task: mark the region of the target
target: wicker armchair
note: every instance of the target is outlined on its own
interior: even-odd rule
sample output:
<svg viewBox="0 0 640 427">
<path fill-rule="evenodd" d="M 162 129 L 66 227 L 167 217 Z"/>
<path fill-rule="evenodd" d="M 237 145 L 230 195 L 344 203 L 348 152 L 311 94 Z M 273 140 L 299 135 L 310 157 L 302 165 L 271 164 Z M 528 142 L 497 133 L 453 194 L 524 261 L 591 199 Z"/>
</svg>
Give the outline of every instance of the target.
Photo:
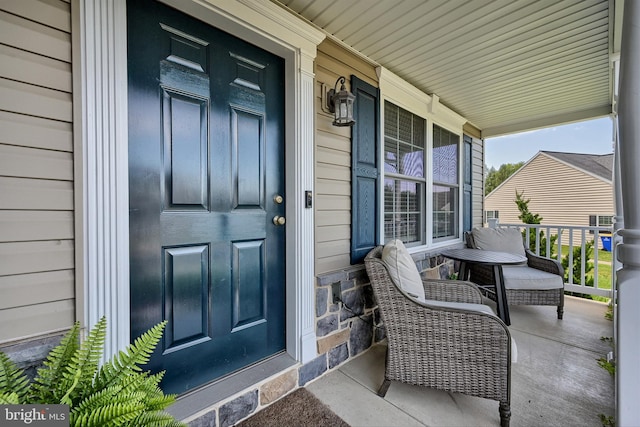
<svg viewBox="0 0 640 427">
<path fill-rule="evenodd" d="M 510 278 L 506 275 L 514 272 L 505 269 L 505 288 L 508 305 L 542 305 L 557 306 L 557 318 L 562 320 L 564 311 L 564 270 L 559 261 L 535 255 L 522 245 L 527 261 L 527 266 L 518 268 L 524 268 L 528 267 L 551 276 L 560 276 L 558 287 L 549 289 L 544 287 L 540 288 L 534 286 L 527 288 L 519 288 L 515 289 L 509 284 Z M 491 266 L 473 265 L 470 269 L 470 277 L 474 282 L 482 285 L 495 286 L 495 280 Z M 493 229 L 475 229 L 466 234 L 466 245 L 470 248 L 479 249 L 502 250 L 494 247 L 478 247 L 473 234 L 480 232 L 486 233 Z M 514 239 L 522 243 L 522 238 L 516 229 L 505 229 L 501 230 L 513 231 Z M 487 293 L 488 297 L 495 300 L 495 293 Z"/>
<path fill-rule="evenodd" d="M 391 381 L 395 381 L 491 399 L 499 402 L 499 410 L 502 427 L 508 427 L 510 418 L 511 356 L 512 343 L 510 333 L 506 325 L 495 315 L 466 308 L 475 306 L 464 304 L 431 304 L 429 300 L 478 304 L 482 304 L 482 294 L 472 282 L 441 280 L 423 280 L 426 299 L 424 303 L 419 302 L 397 287 L 392 280 L 386 265 L 381 258 L 382 250 L 381 246 L 372 250 L 365 258 L 365 264 L 387 333 L 388 345 L 386 361 L 385 379 L 377 393 L 384 398 Z"/>
</svg>

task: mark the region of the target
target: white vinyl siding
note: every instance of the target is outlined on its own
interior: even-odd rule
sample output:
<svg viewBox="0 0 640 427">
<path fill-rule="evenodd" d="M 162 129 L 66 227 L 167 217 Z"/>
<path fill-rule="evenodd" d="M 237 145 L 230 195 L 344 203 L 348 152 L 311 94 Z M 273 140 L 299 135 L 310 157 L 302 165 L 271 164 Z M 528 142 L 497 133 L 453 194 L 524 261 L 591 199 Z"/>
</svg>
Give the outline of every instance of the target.
<svg viewBox="0 0 640 427">
<path fill-rule="evenodd" d="M 338 77 L 345 76 L 347 89 L 350 90 L 350 76 L 354 74 L 372 85 L 377 85 L 375 70 L 372 66 L 358 59 L 330 40 L 326 40 L 319 46 L 315 65 L 316 93 L 315 169 L 315 188 L 313 206 L 315 217 L 315 275 L 321 274 L 349 267 L 351 246 L 351 128 L 332 126 L 333 115 L 323 111 L 321 104 L 322 100 L 322 82 L 326 85 L 325 90 L 332 89 Z"/>
<path fill-rule="evenodd" d="M 43 334 L 68 328 L 75 320 L 74 269 L 74 220 L 72 108 L 71 33 L 70 3 L 58 0 L 6 1 L 0 7 L 0 180 L 0 295 L 0 343 Z"/>
</svg>

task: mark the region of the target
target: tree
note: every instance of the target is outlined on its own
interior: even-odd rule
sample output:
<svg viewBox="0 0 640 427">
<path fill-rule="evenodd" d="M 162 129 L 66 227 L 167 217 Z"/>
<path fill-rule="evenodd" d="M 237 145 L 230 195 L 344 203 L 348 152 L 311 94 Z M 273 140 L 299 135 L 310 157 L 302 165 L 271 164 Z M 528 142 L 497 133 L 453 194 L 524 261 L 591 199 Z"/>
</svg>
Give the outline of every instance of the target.
<svg viewBox="0 0 640 427">
<path fill-rule="evenodd" d="M 540 255 L 550 258 L 554 258 L 555 255 L 557 235 L 551 235 L 549 239 L 550 241 L 550 246 L 549 254 L 546 253 L 547 239 L 545 236 L 543 230 L 536 234 L 536 230 L 532 228 L 533 229 L 529 229 L 529 249 L 535 253 L 536 247 L 536 243 L 538 236 L 540 239 L 540 246 L 539 244 Z M 530 211 L 528 205 L 531 199 L 524 199 L 524 191 L 519 194 L 516 188 L 516 198 L 515 202 L 520 212 L 519 219 L 525 224 L 540 224 L 543 219 L 539 214 L 535 214 Z M 525 231 L 523 231 L 523 237 L 526 236 Z"/>
<path fill-rule="evenodd" d="M 497 170 L 493 167 L 490 168 L 486 177 L 485 182 L 485 196 L 496 188 L 520 168 L 524 165 L 524 162 L 520 162 L 514 164 L 508 163 L 501 165 Z"/>
</svg>

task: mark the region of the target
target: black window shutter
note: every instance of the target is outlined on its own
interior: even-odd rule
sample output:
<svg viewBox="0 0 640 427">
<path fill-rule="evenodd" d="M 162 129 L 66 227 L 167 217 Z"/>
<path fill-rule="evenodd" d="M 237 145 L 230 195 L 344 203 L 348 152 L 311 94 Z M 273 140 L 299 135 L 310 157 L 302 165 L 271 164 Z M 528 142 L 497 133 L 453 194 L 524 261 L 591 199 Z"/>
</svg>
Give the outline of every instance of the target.
<svg viewBox="0 0 640 427">
<path fill-rule="evenodd" d="M 354 112 L 355 123 L 352 128 L 352 153 L 351 214 L 351 264 L 361 263 L 368 252 L 379 243 L 378 196 L 378 172 L 379 120 L 379 92 L 377 88 L 352 75 L 351 80 L 351 91 L 355 95 Z"/>
<path fill-rule="evenodd" d="M 464 134 L 463 141 L 464 150 L 463 148 L 464 175 L 463 184 L 463 230 L 464 232 L 472 230 L 473 219 L 472 200 L 472 138 Z"/>
</svg>

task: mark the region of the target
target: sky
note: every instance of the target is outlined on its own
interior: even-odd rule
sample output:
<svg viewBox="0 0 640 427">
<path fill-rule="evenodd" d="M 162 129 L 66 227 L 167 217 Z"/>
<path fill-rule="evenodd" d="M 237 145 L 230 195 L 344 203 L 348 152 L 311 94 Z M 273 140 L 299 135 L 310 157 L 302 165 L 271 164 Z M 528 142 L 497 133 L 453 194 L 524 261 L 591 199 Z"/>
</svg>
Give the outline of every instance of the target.
<svg viewBox="0 0 640 427">
<path fill-rule="evenodd" d="M 530 160 L 538 151 L 555 151 L 575 153 L 598 154 L 613 153 L 612 142 L 612 122 L 609 117 L 580 122 L 498 137 L 485 139 L 485 162 L 488 168 L 494 167 L 497 169 L 503 164 Z"/>
</svg>

